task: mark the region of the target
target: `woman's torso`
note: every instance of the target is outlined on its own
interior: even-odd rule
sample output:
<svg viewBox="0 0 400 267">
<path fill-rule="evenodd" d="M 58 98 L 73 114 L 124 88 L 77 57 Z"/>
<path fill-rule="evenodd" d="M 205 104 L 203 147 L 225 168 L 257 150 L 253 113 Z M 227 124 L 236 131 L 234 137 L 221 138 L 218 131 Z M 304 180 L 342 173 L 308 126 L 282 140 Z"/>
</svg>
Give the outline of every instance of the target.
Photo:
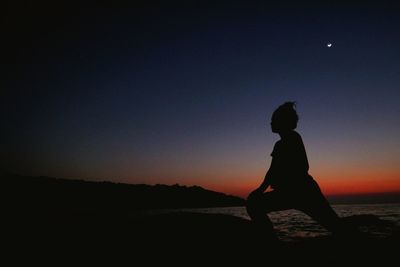
<svg viewBox="0 0 400 267">
<path fill-rule="evenodd" d="M 291 131 L 275 144 L 274 149 L 271 155 L 273 157 L 272 164 L 272 177 L 271 186 L 275 189 L 298 189 L 309 186 L 314 182 L 312 177 L 308 174 L 309 166 L 307 157 L 304 145 L 300 135 L 296 131 Z"/>
</svg>

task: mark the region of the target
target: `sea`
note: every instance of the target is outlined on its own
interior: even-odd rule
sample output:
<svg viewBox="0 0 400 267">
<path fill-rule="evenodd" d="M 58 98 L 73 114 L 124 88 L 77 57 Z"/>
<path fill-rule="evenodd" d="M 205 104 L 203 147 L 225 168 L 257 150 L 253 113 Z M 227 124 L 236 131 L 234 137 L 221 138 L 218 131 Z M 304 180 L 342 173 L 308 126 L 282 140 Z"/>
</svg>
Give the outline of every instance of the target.
<svg viewBox="0 0 400 267">
<path fill-rule="evenodd" d="M 368 214 L 378 216 L 382 223 L 378 225 L 372 225 L 360 227 L 360 230 L 366 232 L 371 235 L 378 238 L 385 238 L 399 232 L 400 226 L 400 203 L 395 203 L 391 204 L 345 204 L 331 205 L 340 217 Z M 285 210 L 287 211 L 272 212 L 267 214 L 273 223 L 278 236 L 281 240 L 288 241 L 296 241 L 308 238 L 329 236 L 330 233 L 304 213 L 296 210 Z M 245 207 L 242 206 L 238 207 L 229 207 L 207 208 L 169 210 L 163 212 L 171 212 L 176 211 L 221 214 L 231 215 L 243 218 L 249 220 Z"/>
</svg>

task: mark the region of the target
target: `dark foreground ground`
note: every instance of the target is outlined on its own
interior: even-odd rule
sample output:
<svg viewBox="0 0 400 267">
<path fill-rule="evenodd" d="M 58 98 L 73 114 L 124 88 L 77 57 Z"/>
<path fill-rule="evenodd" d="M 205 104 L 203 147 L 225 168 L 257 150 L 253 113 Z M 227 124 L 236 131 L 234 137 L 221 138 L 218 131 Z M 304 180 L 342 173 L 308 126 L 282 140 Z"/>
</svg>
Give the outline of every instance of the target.
<svg viewBox="0 0 400 267">
<path fill-rule="evenodd" d="M 398 266 L 399 231 L 394 231 L 392 235 L 381 239 L 371 236 L 336 238 L 331 237 L 302 239 L 297 242 L 275 241 L 260 234 L 250 221 L 233 216 L 192 213 L 174 213 L 149 216 L 147 211 L 154 209 L 243 205 L 243 199 L 206 190 L 199 187 L 130 185 L 49 178 L 45 177 L 29 177 L 6 175 L 1 177 L 5 208 L 1 212 L 2 224 L 2 260 L 12 266 L 57 266 L 61 265 L 74 266 L 95 266 L 100 264 L 110 266 L 171 266 L 214 265 L 274 266 Z M 347 219 L 349 223 L 379 227 L 385 227 L 385 222 L 373 216 L 360 216 Z"/>
<path fill-rule="evenodd" d="M 297 242 L 274 241 L 259 235 L 249 221 L 234 216 L 178 212 L 177 213 L 148 216 L 97 215 L 33 216 L 25 217 L 18 213 L 5 229 L 7 249 L 6 255 L 12 258 L 13 263 L 26 262 L 33 264 L 48 264 L 56 266 L 61 264 L 88 265 L 106 264 L 114 266 L 123 264 L 135 266 L 172 265 L 225 265 L 238 264 L 248 266 L 389 266 L 398 263 L 398 252 L 400 237 L 398 230 L 390 237 L 382 239 L 366 236 L 338 239 L 331 237 L 304 239 Z M 380 223 L 379 219 L 358 217 L 350 219 L 359 223 Z"/>
</svg>

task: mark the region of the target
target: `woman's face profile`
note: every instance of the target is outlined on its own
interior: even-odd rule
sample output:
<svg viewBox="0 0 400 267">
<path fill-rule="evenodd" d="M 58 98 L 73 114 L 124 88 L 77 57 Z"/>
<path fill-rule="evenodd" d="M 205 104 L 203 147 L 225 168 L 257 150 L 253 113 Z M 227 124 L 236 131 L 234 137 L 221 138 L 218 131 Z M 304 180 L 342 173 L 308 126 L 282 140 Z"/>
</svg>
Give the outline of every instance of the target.
<svg viewBox="0 0 400 267">
<path fill-rule="evenodd" d="M 274 115 L 271 120 L 271 124 L 270 122 L 271 127 L 271 131 L 274 133 L 278 133 L 278 127 L 276 118 L 274 118 Z"/>
</svg>

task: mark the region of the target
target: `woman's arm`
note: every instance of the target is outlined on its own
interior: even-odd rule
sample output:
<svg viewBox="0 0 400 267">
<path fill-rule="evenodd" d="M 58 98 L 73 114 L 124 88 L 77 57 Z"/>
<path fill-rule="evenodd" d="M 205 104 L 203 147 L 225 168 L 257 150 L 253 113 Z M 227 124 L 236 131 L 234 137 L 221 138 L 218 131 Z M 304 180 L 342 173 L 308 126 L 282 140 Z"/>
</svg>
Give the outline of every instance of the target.
<svg viewBox="0 0 400 267">
<path fill-rule="evenodd" d="M 270 169 L 269 169 L 266 174 L 264 179 L 262 183 L 258 188 L 254 190 L 249 194 L 247 199 L 254 198 L 263 194 L 266 189 L 267 189 L 270 184 L 269 182 L 270 180 L 270 173 L 271 175 Z"/>
<path fill-rule="evenodd" d="M 257 190 L 261 191 L 262 194 L 267 188 L 268 188 L 270 184 L 271 174 L 272 173 L 271 168 L 267 171 L 267 172 L 262 183 Z"/>
<path fill-rule="evenodd" d="M 270 182 L 271 176 L 271 167 L 267 172 L 265 176 L 263 181 L 259 187 L 252 192 L 253 193 L 262 193 L 269 187 L 270 183 L 269 180 Z"/>
<path fill-rule="evenodd" d="M 265 176 L 263 181 L 259 187 L 250 193 L 250 195 L 255 194 L 261 194 L 269 187 L 271 183 L 270 184 L 271 179 L 273 176 L 274 171 L 275 167 L 273 167 L 277 164 L 274 164 L 274 159 L 272 159 L 271 165 L 268 170 Z"/>
</svg>

